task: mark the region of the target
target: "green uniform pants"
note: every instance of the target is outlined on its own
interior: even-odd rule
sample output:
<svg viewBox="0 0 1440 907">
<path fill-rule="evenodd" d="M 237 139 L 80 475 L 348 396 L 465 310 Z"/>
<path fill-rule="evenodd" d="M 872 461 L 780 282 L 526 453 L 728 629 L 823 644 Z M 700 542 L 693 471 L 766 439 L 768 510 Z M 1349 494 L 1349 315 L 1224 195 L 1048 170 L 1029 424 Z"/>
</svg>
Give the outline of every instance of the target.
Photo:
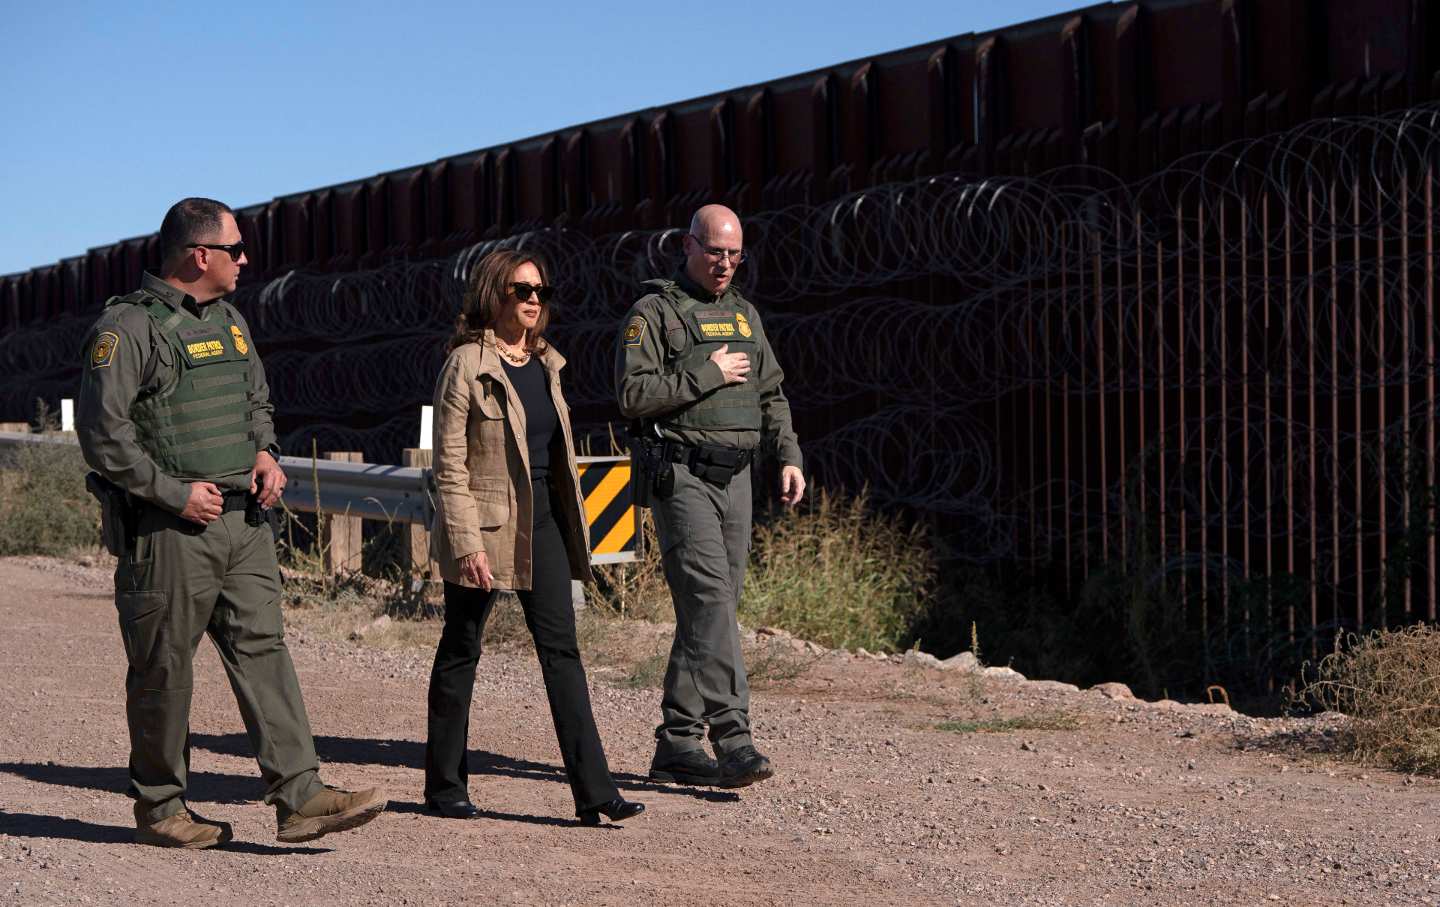
<svg viewBox="0 0 1440 907">
<path fill-rule="evenodd" d="M 737 612 L 750 545 L 752 497 L 749 468 L 736 475 L 725 489 L 695 477 L 684 464 L 675 464 L 675 489 L 669 498 L 652 502 L 666 578 L 674 601 L 676 632 L 664 681 L 661 724 L 656 729 L 657 750 L 662 756 L 701 748 L 707 723 L 716 752 L 725 753 L 752 743 L 749 714 L 749 689 L 739 641 Z"/>
<path fill-rule="evenodd" d="M 278 566 L 270 527 L 246 525 L 243 511 L 228 512 L 203 528 L 155 507 L 145 506 L 139 518 L 134 553 L 121 558 L 114 577 L 119 623 L 129 665 L 126 678 L 127 714 L 131 743 L 130 784 L 137 820 L 151 823 L 182 811 L 186 784 L 193 657 L 203 634 L 209 634 L 226 670 L 266 786 L 265 801 L 297 810 L 321 789 L 312 736 L 294 669 L 283 639 Z"/>
</svg>

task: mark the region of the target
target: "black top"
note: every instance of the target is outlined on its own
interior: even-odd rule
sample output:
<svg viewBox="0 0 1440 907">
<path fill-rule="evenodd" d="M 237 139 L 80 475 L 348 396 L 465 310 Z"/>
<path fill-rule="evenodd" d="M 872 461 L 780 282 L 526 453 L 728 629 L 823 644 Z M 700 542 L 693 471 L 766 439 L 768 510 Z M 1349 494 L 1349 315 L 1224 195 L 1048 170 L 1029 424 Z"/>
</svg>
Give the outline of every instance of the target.
<svg viewBox="0 0 1440 907">
<path fill-rule="evenodd" d="M 550 461 L 549 446 L 558 427 L 558 418 L 549 390 L 546 372 L 537 359 L 533 356 L 525 365 L 515 366 L 501 358 L 508 377 L 515 390 L 525 414 L 530 474 L 532 480 L 548 478 Z"/>
</svg>

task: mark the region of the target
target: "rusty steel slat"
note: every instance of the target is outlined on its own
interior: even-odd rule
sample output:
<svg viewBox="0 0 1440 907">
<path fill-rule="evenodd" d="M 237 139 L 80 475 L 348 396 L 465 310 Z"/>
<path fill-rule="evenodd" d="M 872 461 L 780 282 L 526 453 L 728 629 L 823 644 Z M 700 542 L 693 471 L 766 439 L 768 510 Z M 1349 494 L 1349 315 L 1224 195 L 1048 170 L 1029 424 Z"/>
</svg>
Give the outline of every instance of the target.
<svg viewBox="0 0 1440 907">
<path fill-rule="evenodd" d="M 1386 352 L 1387 307 L 1384 281 L 1385 237 L 1383 216 L 1377 219 L 1376 246 L 1376 289 L 1377 293 L 1376 308 L 1380 314 L 1377 333 L 1377 405 L 1378 423 L 1376 433 L 1377 445 L 1378 551 L 1377 565 L 1381 582 L 1384 583 L 1384 568 L 1387 563 L 1388 509 L 1387 477 L 1386 404 L 1387 393 L 1385 359 Z M 1388 592 L 1382 585 L 1380 615 L 1380 626 L 1388 626 L 1387 613 L 1389 609 Z M 1377 176 L 1375 187 L 1377 212 L 1383 208 L 1384 194 Z M 1359 333 L 1360 294 L 1357 286 L 1356 301 L 1357 338 Z M 1357 596 L 1363 604 L 1363 587 L 1357 589 Z M 1360 278 L 1357 266 L 1357 285 Z"/>
<path fill-rule="evenodd" d="M 1340 626 L 1341 562 L 1340 508 L 1341 500 L 1340 469 L 1340 385 L 1339 352 L 1340 348 L 1339 269 L 1340 241 L 1339 194 L 1336 182 L 1332 177 L 1329 188 L 1330 266 L 1330 425 L 1331 459 L 1330 493 L 1331 600 L 1331 618 L 1335 627 Z"/>
<path fill-rule="evenodd" d="M 1351 329 L 1355 334 L 1355 535 L 1355 629 L 1365 629 L 1365 495 L 1364 428 L 1361 421 L 1361 389 L 1362 345 L 1364 338 L 1359 321 L 1361 306 L 1361 277 L 1359 271 L 1359 182 L 1353 186 L 1355 235 L 1351 248 L 1355 263 L 1354 313 Z M 1385 333 L 1385 309 L 1380 307 L 1380 335 Z M 1380 406 L 1385 406 L 1385 393 L 1381 389 Z M 1384 537 L 1384 522 L 1380 532 Z M 1386 497 L 1381 487 L 1381 498 Z"/>
<path fill-rule="evenodd" d="M 1401 298 L 1402 438 L 1402 480 L 1401 529 L 1403 538 L 1409 538 L 1411 511 L 1411 488 L 1413 477 L 1413 457 L 1414 441 L 1411 424 L 1411 381 L 1410 358 L 1412 354 L 1410 332 L 1412 305 L 1410 292 L 1409 223 L 1410 208 L 1408 171 L 1402 169 L 1399 181 L 1407 197 L 1401 207 L 1400 245 L 1401 249 Z M 1403 586 L 1403 611 L 1405 623 L 1409 623 L 1413 605 L 1413 570 L 1406 570 Z"/>
<path fill-rule="evenodd" d="M 1065 583 L 1067 599 L 1074 591 L 1073 555 L 1074 547 L 1071 532 L 1073 513 L 1068 499 L 1071 494 L 1070 469 L 1072 460 L 1070 443 L 1069 404 L 1070 375 L 1067 367 L 1061 381 L 1061 406 L 1062 464 L 1063 482 L 1062 489 L 1065 496 Z M 1063 224 L 1060 229 L 1061 265 L 1061 299 L 1068 299 L 1068 254 L 1067 227 Z M 1062 311 L 1062 315 L 1068 322 L 1068 315 Z"/>
<path fill-rule="evenodd" d="M 1284 264 L 1283 293 L 1284 300 L 1285 432 L 1285 489 L 1287 502 L 1294 502 L 1296 498 L 1294 467 L 1294 383 L 1292 260 L 1292 227 L 1290 206 L 1286 205 L 1283 233 Z M 1293 504 L 1286 508 L 1286 571 L 1289 576 L 1296 576 L 1295 519 L 1295 508 Z M 1288 640 L 1293 644 L 1295 627 L 1295 604 L 1293 600 L 1287 600 Z M 1267 191 L 1262 209 L 1262 214 L 1267 235 L 1270 220 L 1269 195 Z M 1266 284 L 1267 302 L 1266 325 L 1270 325 L 1268 300 L 1269 282 L 1267 278 Z M 1270 528 L 1270 506 L 1267 504 L 1267 534 L 1272 534 Z M 1272 558 L 1268 563 L 1270 575 L 1274 574 Z M 1269 446 L 1269 429 L 1267 420 L 1267 449 Z M 1268 279 L 1269 259 L 1267 254 L 1266 266 Z"/>
<path fill-rule="evenodd" d="M 1205 204 L 1203 200 L 1198 200 L 1196 210 L 1198 260 L 1197 264 L 1195 317 L 1197 330 L 1199 372 L 1198 391 L 1198 438 L 1197 463 L 1194 473 L 1198 478 L 1196 489 L 1199 507 L 1199 551 L 1203 557 L 1209 552 L 1208 489 L 1209 468 L 1207 420 L 1207 399 L 1210 380 L 1207 335 L 1205 328 L 1206 292 Z M 1200 618 L 1203 638 L 1208 638 L 1209 624 L 1209 568 L 1202 560 L 1200 576 Z"/>
<path fill-rule="evenodd" d="M 1187 423 L 1187 384 L 1189 377 L 1186 365 L 1187 325 L 1185 315 L 1185 300 L 1186 288 L 1184 258 L 1184 198 L 1177 202 L 1175 247 L 1177 252 L 1176 261 L 1176 378 L 1178 391 L 1177 410 L 1178 435 L 1177 439 L 1180 498 L 1177 532 L 1180 562 L 1188 565 L 1189 542 L 1188 507 L 1185 500 L 1190 475 L 1187 469 L 1189 453 L 1189 435 Z M 1180 602 L 1182 621 L 1189 625 L 1189 569 L 1182 569 L 1180 573 Z"/>
<path fill-rule="evenodd" d="M 1038 562 L 1038 548 L 1036 537 L 1038 530 L 1038 492 L 1037 477 L 1038 459 L 1036 447 L 1035 415 L 1037 411 L 1036 392 L 1036 383 L 1033 373 L 1027 376 L 1027 388 L 1029 427 L 1027 432 L 1028 450 L 1027 465 L 1029 481 L 1029 542 L 1028 553 L 1031 559 Z M 1025 285 L 1026 303 L 1025 327 L 1027 339 L 1027 348 L 1033 352 L 1035 348 L 1033 280 L 1027 280 Z"/>
<path fill-rule="evenodd" d="M 1054 406 L 1051 389 L 1053 384 L 1047 373 L 1043 391 L 1045 427 L 1045 475 L 1046 553 L 1053 559 L 1055 535 L 1054 517 L 1055 513 L 1054 491 L 1055 483 L 1054 443 L 1053 418 Z M 1047 305 L 1042 312 L 1042 341 L 1047 352 L 1051 349 L 1050 322 L 1050 311 L 1052 307 Z M 1049 299 L 1051 273 L 1047 270 L 1043 278 L 1043 288 L 1045 292 L 1045 299 Z M 1046 245 L 1048 248 L 1049 240 L 1047 233 Z"/>
<path fill-rule="evenodd" d="M 1120 493 L 1119 517 L 1120 525 L 1120 548 L 1122 569 L 1128 569 L 1129 539 L 1128 523 L 1129 511 L 1129 497 L 1127 483 L 1128 458 L 1127 413 L 1129 378 L 1126 372 L 1125 351 L 1127 344 L 1124 304 L 1124 257 L 1117 254 L 1115 265 L 1115 300 L 1116 324 L 1118 440 L 1119 461 L 1117 465 Z M 1124 243 L 1122 215 L 1117 207 L 1114 219 L 1115 247 L 1120 249 Z"/>
<path fill-rule="evenodd" d="M 1316 421 L 1317 407 L 1315 380 L 1316 330 L 1315 282 L 1313 277 L 1307 282 L 1308 316 L 1308 359 L 1307 380 L 1308 390 L 1309 496 L 1310 548 L 1309 556 L 1310 588 L 1310 627 L 1312 631 L 1318 626 L 1318 582 L 1317 569 L 1319 545 L 1318 492 L 1318 468 L 1317 451 L 1318 433 Z M 1307 184 L 1307 274 L 1314 275 L 1314 189 Z M 1314 659 L 1319 652 L 1312 633 L 1310 658 Z"/>
<path fill-rule="evenodd" d="M 1360 244 L 1360 186 L 1357 182 L 1352 188 L 1354 234 L 1352 244 L 1352 253 L 1354 263 L 1352 329 L 1354 336 L 1353 412 L 1355 437 L 1354 450 L 1354 493 L 1355 519 L 1354 540 L 1356 561 L 1355 601 L 1356 629 L 1364 628 L 1364 602 L 1363 583 L 1364 571 L 1363 452 L 1362 395 L 1361 381 L 1363 332 L 1360 320 L 1361 301 Z M 1383 308 L 1381 314 L 1381 333 L 1383 333 Z"/>
<path fill-rule="evenodd" d="M 1109 423 L 1107 419 L 1107 397 L 1109 392 L 1106 380 L 1104 330 L 1104 311 L 1102 291 L 1103 270 L 1101 264 L 1099 247 L 1100 242 L 1098 232 L 1093 237 L 1094 252 L 1093 257 L 1094 319 L 1096 346 L 1095 358 L 1097 374 L 1098 402 L 1099 483 L 1101 539 L 1100 558 L 1102 563 L 1108 561 L 1110 557 L 1107 454 L 1107 438 Z"/>
<path fill-rule="evenodd" d="M 1157 237 L 1155 244 L 1156 277 L 1155 284 L 1156 299 L 1155 314 L 1156 320 L 1157 404 L 1158 408 L 1156 427 L 1157 451 L 1156 460 L 1158 467 L 1157 487 L 1159 556 L 1162 561 L 1168 556 L 1168 513 L 1170 496 L 1167 480 L 1167 467 L 1165 438 L 1166 416 L 1166 375 L 1164 353 L 1164 286 L 1163 241 Z"/>
<path fill-rule="evenodd" d="M 1229 439 L 1227 430 L 1229 418 L 1228 399 L 1229 380 L 1228 361 L 1229 313 L 1227 305 L 1228 277 L 1227 263 L 1228 259 L 1225 200 L 1222 195 L 1218 209 L 1219 243 L 1220 248 L 1218 306 L 1221 329 L 1219 333 L 1219 424 L 1218 439 L 1221 476 L 1220 526 L 1222 559 L 1220 603 L 1222 627 L 1229 631 L 1230 526 L 1229 522 L 1230 486 L 1228 469 Z M 1242 470 L 1248 469 L 1248 463 L 1242 462 Z"/>
<path fill-rule="evenodd" d="M 1090 441 L 1089 394 L 1084 392 L 1088 385 L 1086 371 L 1089 349 L 1086 313 L 1087 285 L 1085 270 L 1088 258 L 1083 250 L 1089 231 L 1077 226 L 1077 272 L 1074 326 L 1079 346 L 1077 359 L 1078 369 L 1077 382 L 1081 392 L 1078 402 L 1079 466 L 1080 487 L 1078 497 L 1080 517 L 1081 563 L 1082 576 L 1088 575 L 1091 565 L 1091 543 L 1090 520 L 1091 515 L 1090 482 Z"/>
<path fill-rule="evenodd" d="M 1137 207 L 1134 216 L 1135 251 L 1135 265 L 1136 359 L 1137 381 L 1136 389 L 1137 417 L 1137 508 L 1137 534 L 1146 529 L 1149 510 L 1147 505 L 1148 493 L 1146 477 L 1145 447 L 1147 435 L 1146 428 L 1146 408 L 1144 296 L 1143 253 L 1144 247 L 1141 214 Z"/>
<path fill-rule="evenodd" d="M 1434 183 L 1433 162 L 1427 162 L 1425 181 L 1425 318 L 1426 340 L 1426 397 L 1428 402 L 1426 425 L 1426 488 L 1435 489 L 1436 425 L 1437 416 L 1435 338 L 1434 287 L 1435 266 L 1434 253 L 1434 231 L 1438 227 L 1434 216 L 1433 193 Z M 1427 540 L 1427 619 L 1435 622 L 1437 615 L 1437 566 L 1436 535 L 1432 531 Z M 1428 517 L 1433 521 L 1436 516 L 1433 504 Z"/>
</svg>

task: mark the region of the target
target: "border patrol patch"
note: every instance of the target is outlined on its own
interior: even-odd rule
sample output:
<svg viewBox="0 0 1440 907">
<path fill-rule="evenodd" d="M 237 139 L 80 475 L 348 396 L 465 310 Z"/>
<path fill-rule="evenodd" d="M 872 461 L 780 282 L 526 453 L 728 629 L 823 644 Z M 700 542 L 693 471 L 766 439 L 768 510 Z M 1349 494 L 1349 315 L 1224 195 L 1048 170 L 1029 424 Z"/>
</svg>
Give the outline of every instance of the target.
<svg viewBox="0 0 1440 907">
<path fill-rule="evenodd" d="M 737 312 L 735 317 L 740 335 L 747 338 L 752 336 L 752 330 L 745 315 Z"/>
<path fill-rule="evenodd" d="M 636 315 L 627 325 L 623 335 L 624 345 L 628 347 L 640 346 L 643 342 L 644 334 L 647 324 L 643 316 Z"/>
<path fill-rule="evenodd" d="M 99 334 L 92 345 L 90 359 L 92 369 L 104 368 L 110 366 L 118 343 L 118 335 L 107 331 Z"/>
<path fill-rule="evenodd" d="M 238 325 L 230 325 L 230 331 L 234 341 L 234 345 L 237 353 L 241 355 L 246 355 L 249 349 L 248 344 L 243 335 Z"/>
</svg>

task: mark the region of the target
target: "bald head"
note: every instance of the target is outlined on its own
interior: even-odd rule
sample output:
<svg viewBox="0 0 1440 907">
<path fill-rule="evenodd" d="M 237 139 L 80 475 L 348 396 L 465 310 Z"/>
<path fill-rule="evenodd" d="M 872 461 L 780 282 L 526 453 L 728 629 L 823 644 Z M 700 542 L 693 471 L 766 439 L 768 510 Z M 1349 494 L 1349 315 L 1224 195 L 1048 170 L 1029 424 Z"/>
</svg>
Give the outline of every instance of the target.
<svg viewBox="0 0 1440 907">
<path fill-rule="evenodd" d="M 707 292 L 718 295 L 730 285 L 736 268 L 742 260 L 743 232 L 737 215 L 724 205 L 705 205 L 694 213 L 684 245 L 687 275 Z"/>
</svg>

